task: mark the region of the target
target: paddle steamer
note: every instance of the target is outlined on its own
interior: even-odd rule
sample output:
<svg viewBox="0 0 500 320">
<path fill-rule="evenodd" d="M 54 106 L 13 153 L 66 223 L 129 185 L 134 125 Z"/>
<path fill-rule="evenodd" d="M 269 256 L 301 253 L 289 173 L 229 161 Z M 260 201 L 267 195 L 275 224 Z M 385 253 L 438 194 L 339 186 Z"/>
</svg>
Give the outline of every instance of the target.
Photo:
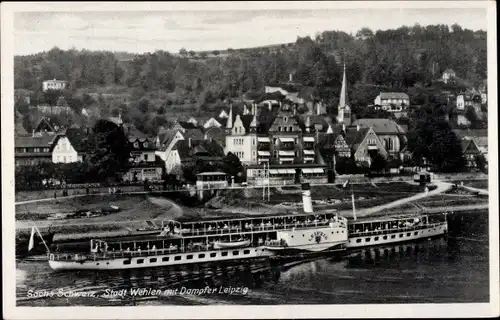
<svg viewBox="0 0 500 320">
<path fill-rule="evenodd" d="M 313 214 L 309 185 L 305 184 L 303 188 L 303 202 L 305 214 L 284 215 L 237 219 L 215 220 L 183 223 L 170 221 L 163 224 L 161 234 L 137 240 L 105 240 L 97 239 L 91 240 L 91 253 L 49 253 L 49 266 L 55 270 L 111 270 L 167 266 L 246 259 L 265 259 L 272 256 L 294 252 L 316 252 L 338 250 L 344 250 L 348 239 L 347 219 L 332 213 Z"/>
</svg>

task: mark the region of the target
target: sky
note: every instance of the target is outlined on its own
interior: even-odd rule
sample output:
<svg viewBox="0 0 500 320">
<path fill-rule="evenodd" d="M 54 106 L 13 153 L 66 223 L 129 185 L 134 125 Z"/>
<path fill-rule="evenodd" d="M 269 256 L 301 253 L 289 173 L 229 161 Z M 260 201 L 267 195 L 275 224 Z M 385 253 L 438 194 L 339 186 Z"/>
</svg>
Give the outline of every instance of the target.
<svg viewBox="0 0 500 320">
<path fill-rule="evenodd" d="M 298 36 L 304 37 L 308 35 L 314 38 L 316 33 L 328 30 L 338 30 L 354 34 L 364 26 L 374 30 L 394 29 L 403 26 L 441 24 L 451 25 L 457 23 L 466 28 L 474 30 L 487 30 L 486 9 L 474 8 L 423 9 L 419 8 L 392 9 L 368 8 L 338 9 L 298 9 L 296 7 L 291 9 L 285 9 L 216 10 L 152 11 L 79 12 L 75 11 L 41 12 L 15 12 L 14 17 L 14 52 L 17 56 L 49 50 L 56 46 L 65 50 L 70 48 L 96 50 L 123 51 L 137 53 L 151 52 L 158 50 L 177 52 L 182 48 L 197 51 L 233 48 L 244 48 L 283 43 L 294 42 Z M 215 1 L 212 6 L 219 5 Z"/>
</svg>

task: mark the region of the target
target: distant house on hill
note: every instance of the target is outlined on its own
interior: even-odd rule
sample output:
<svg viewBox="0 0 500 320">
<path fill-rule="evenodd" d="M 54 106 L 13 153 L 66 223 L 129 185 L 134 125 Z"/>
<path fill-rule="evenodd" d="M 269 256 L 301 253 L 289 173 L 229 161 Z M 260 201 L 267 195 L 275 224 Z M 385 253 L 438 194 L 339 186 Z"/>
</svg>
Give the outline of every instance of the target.
<svg viewBox="0 0 500 320">
<path fill-rule="evenodd" d="M 44 92 L 48 90 L 63 90 L 66 88 L 67 84 L 67 82 L 66 81 L 53 79 L 54 80 L 51 80 L 43 81 L 42 86 L 42 88 Z"/>
<path fill-rule="evenodd" d="M 396 92 L 380 92 L 378 96 L 375 98 L 374 103 L 376 105 L 381 106 L 382 109 L 389 112 L 400 112 L 409 107 L 410 105 L 410 101 L 409 97 L 406 93 Z"/>
<path fill-rule="evenodd" d="M 454 70 L 450 69 L 446 69 L 443 73 L 442 75 L 442 79 L 444 83 L 448 83 L 449 80 L 452 79 L 456 78 L 456 74 Z"/>
</svg>

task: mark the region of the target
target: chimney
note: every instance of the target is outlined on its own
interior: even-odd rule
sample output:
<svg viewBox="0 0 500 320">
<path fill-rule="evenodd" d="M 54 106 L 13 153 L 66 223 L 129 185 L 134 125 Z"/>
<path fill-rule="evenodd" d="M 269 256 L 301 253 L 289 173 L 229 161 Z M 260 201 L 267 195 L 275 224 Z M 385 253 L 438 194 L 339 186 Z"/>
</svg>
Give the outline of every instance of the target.
<svg viewBox="0 0 500 320">
<path fill-rule="evenodd" d="M 35 130 L 33 128 L 32 133 L 33 138 L 35 135 Z"/>
<path fill-rule="evenodd" d="M 188 146 L 190 149 L 192 145 L 191 138 L 188 138 Z"/>
<path fill-rule="evenodd" d="M 310 190 L 310 184 L 308 183 L 303 183 L 302 186 L 302 195 L 303 205 L 303 209 L 305 213 L 311 213 L 313 212 L 311 195 Z"/>
<path fill-rule="evenodd" d="M 204 135 L 204 140 L 208 140 L 208 136 L 206 132 Z"/>
<path fill-rule="evenodd" d="M 319 101 L 316 105 L 317 109 L 317 115 L 320 115 L 321 111 L 320 110 L 320 105 Z"/>
<path fill-rule="evenodd" d="M 345 132 L 346 130 L 345 123 L 343 123 L 342 126 L 342 131 Z"/>
<path fill-rule="evenodd" d="M 359 133 L 360 127 L 359 123 L 356 127 L 356 128 Z"/>
<path fill-rule="evenodd" d="M 293 76 L 291 72 L 289 75 L 289 82 L 292 82 L 293 80 Z"/>
</svg>

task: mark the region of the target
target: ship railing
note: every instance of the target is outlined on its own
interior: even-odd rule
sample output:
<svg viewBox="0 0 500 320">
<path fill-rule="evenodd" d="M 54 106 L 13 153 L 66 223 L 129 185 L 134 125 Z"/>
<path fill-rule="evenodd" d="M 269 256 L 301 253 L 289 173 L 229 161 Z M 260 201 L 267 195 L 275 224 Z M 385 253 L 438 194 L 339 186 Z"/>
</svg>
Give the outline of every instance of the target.
<svg viewBox="0 0 500 320">
<path fill-rule="evenodd" d="M 78 253 L 79 254 L 71 253 L 51 253 L 49 260 L 63 261 L 65 260 L 72 261 L 94 261 L 124 258 L 145 257 L 171 254 L 186 253 L 194 253 L 210 251 L 214 251 L 229 250 L 224 248 L 216 249 L 209 245 L 199 246 L 193 248 L 162 249 L 152 249 L 140 251 L 111 251 L 99 253 L 90 253 L 86 254 Z M 264 245 L 263 243 L 258 244 L 251 244 L 248 246 L 234 249 L 254 248 Z"/>
<path fill-rule="evenodd" d="M 182 233 L 183 236 L 195 236 L 218 235 L 222 235 L 235 233 L 254 232 L 264 231 L 283 230 L 304 229 L 315 228 L 321 226 L 330 226 L 331 221 L 320 221 L 316 222 L 308 222 L 292 223 L 284 225 L 285 224 L 263 225 L 256 225 L 252 227 L 234 228 L 203 229 L 195 229 L 183 230 Z M 335 222 L 335 227 L 346 227 L 348 224 L 341 220 Z"/>
<path fill-rule="evenodd" d="M 389 228 L 377 230 L 362 231 L 356 232 L 349 232 L 349 236 L 353 237 L 354 236 L 382 235 L 394 232 L 402 232 L 418 230 L 430 228 L 443 225 L 444 223 L 445 222 L 440 222 L 438 223 L 429 224 L 407 227 L 401 227 Z"/>
</svg>

